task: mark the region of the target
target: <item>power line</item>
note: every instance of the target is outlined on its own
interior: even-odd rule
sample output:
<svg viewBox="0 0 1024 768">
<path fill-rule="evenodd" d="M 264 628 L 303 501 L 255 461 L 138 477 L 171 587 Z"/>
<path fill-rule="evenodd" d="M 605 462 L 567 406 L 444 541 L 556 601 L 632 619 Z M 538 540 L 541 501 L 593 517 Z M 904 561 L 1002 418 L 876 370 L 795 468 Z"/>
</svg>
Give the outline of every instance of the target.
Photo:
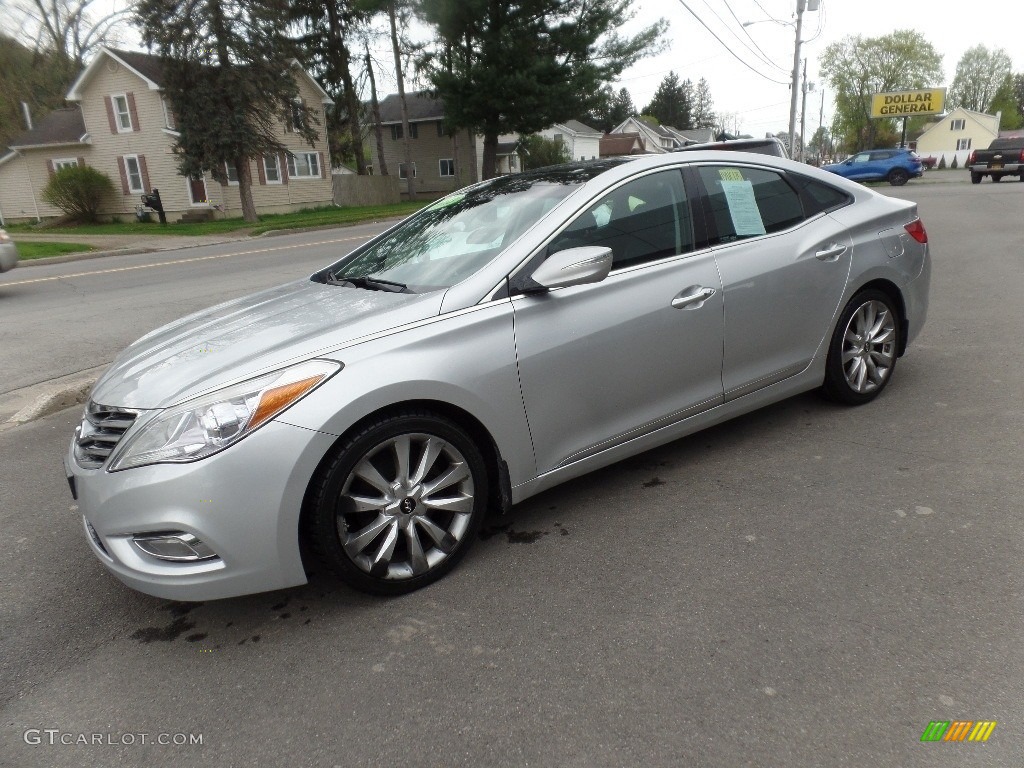
<svg viewBox="0 0 1024 768">
<path fill-rule="evenodd" d="M 693 10 L 684 0 L 677 0 L 733 57 L 738 61 L 757 75 L 769 81 L 779 85 L 789 85 L 788 82 L 779 81 L 768 76 L 763 73 L 735 53 Z"/>
<path fill-rule="evenodd" d="M 784 73 L 787 71 L 778 66 L 761 48 L 751 35 L 744 25 L 737 16 L 734 11 L 728 0 L 723 0 L 726 7 L 741 30 L 754 46 L 761 55 L 762 60 Z M 707 6 L 707 0 L 704 0 L 704 1 Z"/>
</svg>

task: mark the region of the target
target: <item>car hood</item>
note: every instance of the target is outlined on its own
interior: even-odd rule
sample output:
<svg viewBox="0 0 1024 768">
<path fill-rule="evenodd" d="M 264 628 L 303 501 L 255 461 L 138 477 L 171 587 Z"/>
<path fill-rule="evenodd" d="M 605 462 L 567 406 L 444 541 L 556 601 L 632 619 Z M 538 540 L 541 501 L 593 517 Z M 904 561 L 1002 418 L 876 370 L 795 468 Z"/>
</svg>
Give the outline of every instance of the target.
<svg viewBox="0 0 1024 768">
<path fill-rule="evenodd" d="M 445 291 L 415 294 L 368 290 L 301 280 L 225 303 L 191 315 L 149 333 L 123 351 L 96 384 L 90 396 L 93 401 L 108 406 L 143 409 L 162 408 L 224 384 L 326 352 L 362 337 L 438 315 Z"/>
</svg>

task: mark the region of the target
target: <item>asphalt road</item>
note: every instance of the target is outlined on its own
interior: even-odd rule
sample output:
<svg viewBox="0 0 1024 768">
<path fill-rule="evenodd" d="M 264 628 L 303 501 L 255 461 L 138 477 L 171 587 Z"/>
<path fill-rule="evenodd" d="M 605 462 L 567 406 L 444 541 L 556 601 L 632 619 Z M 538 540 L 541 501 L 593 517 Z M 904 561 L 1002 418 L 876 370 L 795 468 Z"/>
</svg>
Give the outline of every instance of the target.
<svg viewBox="0 0 1024 768">
<path fill-rule="evenodd" d="M 413 595 L 386 601 L 358 595 L 317 576 L 308 587 L 193 607 L 131 593 L 107 574 L 88 548 L 59 466 L 77 408 L 1 433 L 0 576 L 0 764 L 6 766 L 384 766 L 1001 766 L 1024 765 L 1024 670 L 1021 545 L 1024 540 L 1024 395 L 1019 211 L 1024 203 L 1024 184 L 910 186 L 888 192 L 918 201 L 933 244 L 934 272 L 929 322 L 879 401 L 853 410 L 803 395 L 557 488 L 517 507 L 513 518 L 493 521 L 466 560 L 445 580 Z M 257 287 L 253 273 L 263 257 L 256 255 L 74 279 L 76 289 L 138 309 L 107 329 L 120 340 L 169 318 L 194 289 L 196 305 Z M 920 743 L 921 733 L 932 720 L 996 720 L 988 743 Z M 55 307 L 75 292 L 53 281 L 22 286 Z M 95 349 L 114 351 L 119 341 L 102 336 L 102 319 L 91 311 Z M 201 737 L 202 745 L 142 744 L 163 734 Z M 71 305 L 47 334 L 73 333 Z M 263 268 L 268 279 L 290 277 L 292 262 Z M 11 353 L 5 334 L 3 354 L 29 359 L 24 338 Z M 300 273 L 325 260 L 312 254 Z"/>
</svg>

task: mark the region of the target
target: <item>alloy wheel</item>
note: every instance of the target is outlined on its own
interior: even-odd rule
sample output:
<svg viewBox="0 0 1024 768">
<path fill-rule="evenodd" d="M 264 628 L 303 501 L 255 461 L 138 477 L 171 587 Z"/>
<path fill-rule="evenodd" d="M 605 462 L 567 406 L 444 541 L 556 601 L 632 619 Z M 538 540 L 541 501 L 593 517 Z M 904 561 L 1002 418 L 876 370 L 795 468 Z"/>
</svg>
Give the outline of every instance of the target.
<svg viewBox="0 0 1024 768">
<path fill-rule="evenodd" d="M 851 316 L 844 333 L 842 351 L 842 368 L 848 386 L 858 394 L 871 393 L 884 385 L 892 370 L 896 357 L 896 345 L 897 337 L 895 319 L 887 306 L 879 300 L 871 299 L 862 304 Z"/>
</svg>

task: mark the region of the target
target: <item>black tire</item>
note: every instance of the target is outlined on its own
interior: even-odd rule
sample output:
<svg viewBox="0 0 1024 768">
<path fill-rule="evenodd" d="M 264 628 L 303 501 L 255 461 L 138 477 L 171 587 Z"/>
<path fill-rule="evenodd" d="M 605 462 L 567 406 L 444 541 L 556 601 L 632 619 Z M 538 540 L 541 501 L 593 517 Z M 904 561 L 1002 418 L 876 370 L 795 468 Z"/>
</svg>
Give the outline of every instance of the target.
<svg viewBox="0 0 1024 768">
<path fill-rule="evenodd" d="M 976 172 L 971 172 L 970 176 L 972 184 L 978 184 L 982 181 L 983 174 Z"/>
<path fill-rule="evenodd" d="M 894 168 L 888 174 L 887 179 L 890 184 L 894 186 L 901 186 L 906 184 L 909 179 L 909 174 L 906 170 L 899 168 Z"/>
<path fill-rule="evenodd" d="M 992 174 L 992 181 L 996 183 L 1001 182 L 1002 178 L 1003 178 L 1002 174 Z"/>
<path fill-rule="evenodd" d="M 900 346 L 901 317 L 893 300 L 884 292 L 872 288 L 856 294 L 845 307 L 839 318 L 831 339 L 822 391 L 829 399 L 851 405 L 862 405 L 876 398 L 891 380 Z M 875 319 L 879 328 L 875 341 L 865 341 L 861 332 L 867 324 L 861 321 L 871 321 L 871 312 L 858 315 L 868 305 L 876 309 L 884 308 L 888 318 L 882 318 L 880 312 Z M 849 359 L 844 363 L 844 354 Z"/>
<path fill-rule="evenodd" d="M 455 423 L 428 411 L 411 410 L 380 418 L 346 439 L 313 479 L 306 500 L 305 533 L 314 553 L 344 582 L 361 591 L 383 595 L 403 594 L 426 586 L 449 572 L 465 555 L 475 540 L 487 510 L 488 476 L 485 459 L 471 437 Z M 440 479 L 464 475 L 468 479 L 438 486 L 438 496 L 425 489 Z M 405 446 L 405 476 L 397 456 L 402 453 Z M 421 462 L 429 465 L 425 474 L 417 480 Z M 403 476 L 409 482 L 396 491 Z M 376 485 L 367 482 L 363 477 L 372 477 Z M 353 535 L 363 531 L 361 540 Z"/>
</svg>

